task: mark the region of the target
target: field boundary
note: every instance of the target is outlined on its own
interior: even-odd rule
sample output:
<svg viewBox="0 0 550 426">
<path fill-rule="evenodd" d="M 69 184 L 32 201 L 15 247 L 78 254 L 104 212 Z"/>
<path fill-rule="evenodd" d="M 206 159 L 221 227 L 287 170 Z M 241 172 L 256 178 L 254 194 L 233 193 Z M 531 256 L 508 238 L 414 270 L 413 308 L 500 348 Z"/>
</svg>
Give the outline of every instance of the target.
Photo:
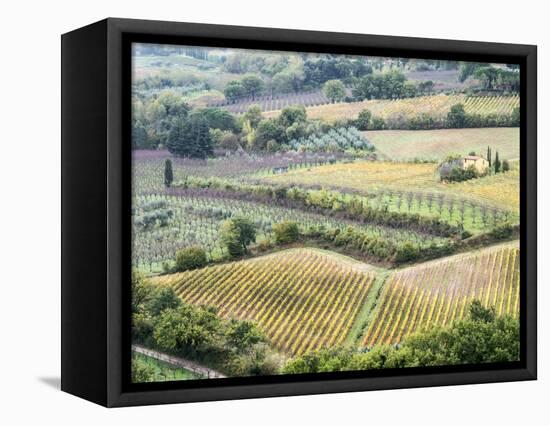
<svg viewBox="0 0 550 426">
<path fill-rule="evenodd" d="M 163 361 L 174 366 L 186 369 L 196 374 L 210 378 L 226 378 L 227 376 L 217 371 L 201 365 L 195 362 L 187 360 L 183 358 L 173 356 L 154 350 L 145 347 L 137 344 L 132 344 L 132 351 L 142 354 L 158 360 Z"/>
</svg>

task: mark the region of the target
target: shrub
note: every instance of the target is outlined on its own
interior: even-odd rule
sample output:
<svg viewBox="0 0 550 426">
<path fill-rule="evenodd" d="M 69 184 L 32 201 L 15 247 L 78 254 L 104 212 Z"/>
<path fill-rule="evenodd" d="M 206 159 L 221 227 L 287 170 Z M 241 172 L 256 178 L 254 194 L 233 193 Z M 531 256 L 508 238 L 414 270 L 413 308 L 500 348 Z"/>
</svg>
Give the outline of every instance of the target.
<svg viewBox="0 0 550 426">
<path fill-rule="evenodd" d="M 188 270 L 202 268 L 208 263 L 206 253 L 202 248 L 197 246 L 193 246 L 179 250 L 176 254 L 175 269 L 180 272 Z"/>
<path fill-rule="evenodd" d="M 297 223 L 293 221 L 285 221 L 280 223 L 274 224 L 272 228 L 275 235 L 276 242 L 281 244 L 294 242 L 298 240 L 300 235 L 299 229 Z"/>
<path fill-rule="evenodd" d="M 372 114 L 368 109 L 364 109 L 359 113 L 357 118 L 356 121 L 356 126 L 358 129 L 363 131 L 368 129 L 371 120 Z"/>
</svg>

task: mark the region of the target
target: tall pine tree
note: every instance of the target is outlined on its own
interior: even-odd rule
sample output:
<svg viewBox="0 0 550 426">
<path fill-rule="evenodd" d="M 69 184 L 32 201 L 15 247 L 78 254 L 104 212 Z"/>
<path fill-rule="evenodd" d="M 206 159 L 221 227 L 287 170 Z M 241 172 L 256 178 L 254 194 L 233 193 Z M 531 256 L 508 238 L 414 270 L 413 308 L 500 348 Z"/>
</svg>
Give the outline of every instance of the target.
<svg viewBox="0 0 550 426">
<path fill-rule="evenodd" d="M 489 146 L 487 148 L 487 157 L 489 168 L 492 166 L 492 159 L 491 150 Z"/>
<path fill-rule="evenodd" d="M 166 159 L 165 163 L 164 176 L 164 183 L 166 187 L 170 187 L 173 181 L 173 176 L 172 163 L 170 159 Z"/>
<path fill-rule="evenodd" d="M 495 173 L 500 173 L 501 163 L 499 159 L 499 155 L 497 150 L 495 156 L 494 167 Z"/>
</svg>

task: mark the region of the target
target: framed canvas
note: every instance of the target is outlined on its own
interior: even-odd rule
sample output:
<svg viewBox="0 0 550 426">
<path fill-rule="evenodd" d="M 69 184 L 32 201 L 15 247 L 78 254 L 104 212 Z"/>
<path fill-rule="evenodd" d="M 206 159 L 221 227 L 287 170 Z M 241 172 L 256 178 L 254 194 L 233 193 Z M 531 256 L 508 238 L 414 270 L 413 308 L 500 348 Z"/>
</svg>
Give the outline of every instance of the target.
<svg viewBox="0 0 550 426">
<path fill-rule="evenodd" d="M 62 390 L 108 407 L 120 406 L 526 380 L 536 379 L 536 46 L 136 20 L 110 18 L 62 35 Z"/>
</svg>

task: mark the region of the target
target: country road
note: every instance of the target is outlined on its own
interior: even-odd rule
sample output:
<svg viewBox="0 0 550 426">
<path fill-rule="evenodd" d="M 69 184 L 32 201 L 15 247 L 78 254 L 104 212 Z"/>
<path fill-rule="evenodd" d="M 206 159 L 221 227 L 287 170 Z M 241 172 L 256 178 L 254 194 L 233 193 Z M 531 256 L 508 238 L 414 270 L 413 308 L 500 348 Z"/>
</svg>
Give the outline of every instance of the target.
<svg viewBox="0 0 550 426">
<path fill-rule="evenodd" d="M 226 376 L 219 372 L 191 361 L 181 358 L 169 355 L 155 350 L 149 349 L 137 344 L 132 344 L 132 351 L 163 361 L 177 367 L 181 367 L 207 378 L 226 378 Z"/>
</svg>

